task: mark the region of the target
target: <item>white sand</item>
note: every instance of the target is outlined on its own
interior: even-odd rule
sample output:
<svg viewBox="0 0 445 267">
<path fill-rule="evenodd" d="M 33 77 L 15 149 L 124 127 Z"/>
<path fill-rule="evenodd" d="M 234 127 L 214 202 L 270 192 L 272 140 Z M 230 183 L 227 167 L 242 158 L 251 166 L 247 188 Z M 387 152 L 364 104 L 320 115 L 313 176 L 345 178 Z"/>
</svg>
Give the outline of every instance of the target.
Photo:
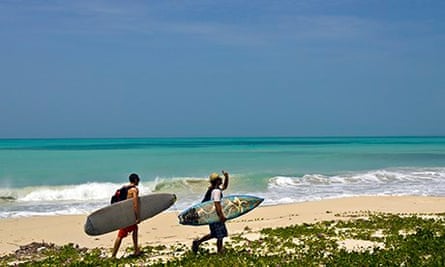
<svg viewBox="0 0 445 267">
<path fill-rule="evenodd" d="M 445 197 L 418 197 L 404 196 L 402 197 L 357 197 L 327 200 L 275 206 L 262 206 L 239 218 L 232 220 L 227 223 L 229 234 L 240 233 L 249 228 L 251 233 L 265 228 L 272 228 L 289 225 L 327 220 L 337 220 L 368 212 L 402 213 L 419 214 L 445 212 Z M 111 248 L 117 233 L 115 232 L 95 237 L 86 235 L 83 230 L 86 215 L 78 215 L 74 216 L 55 216 L 0 219 L 0 256 L 11 253 L 18 249 L 20 245 L 24 245 L 34 242 L 44 242 L 60 245 L 71 243 L 77 244 L 82 247 L 92 248 L 97 247 Z M 178 212 L 165 212 L 140 224 L 139 237 L 141 245 L 171 245 L 177 243 L 191 244 L 193 239 L 205 234 L 209 231 L 207 226 L 184 226 L 179 224 L 177 218 Z M 123 240 L 121 249 L 133 246 L 130 236 Z"/>
</svg>

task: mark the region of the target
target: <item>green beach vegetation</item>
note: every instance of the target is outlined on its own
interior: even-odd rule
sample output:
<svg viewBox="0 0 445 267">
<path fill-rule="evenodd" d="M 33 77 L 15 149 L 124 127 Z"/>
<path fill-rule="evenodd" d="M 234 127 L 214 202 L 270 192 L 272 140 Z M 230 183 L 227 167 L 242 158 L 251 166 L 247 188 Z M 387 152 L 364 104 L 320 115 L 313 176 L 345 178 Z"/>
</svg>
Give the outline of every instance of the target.
<svg viewBox="0 0 445 267">
<path fill-rule="evenodd" d="M 166 266 L 354 266 L 445 266 L 445 214 L 422 214 L 424 215 L 369 213 L 363 212 L 359 214 L 349 214 L 349 219 L 317 222 L 312 224 L 302 224 L 272 229 L 268 228 L 253 233 L 247 226 L 243 233 L 233 235 L 225 245 L 226 250 L 223 256 L 216 254 L 213 242 L 201 248 L 197 255 L 191 253 L 189 244 L 178 244 L 171 246 L 146 246 L 142 248 L 143 255 L 136 258 L 125 256 L 119 259 L 111 259 L 109 249 L 100 248 L 92 249 L 80 248 L 73 244 L 58 246 L 43 243 L 24 246 L 14 254 L 0 258 L 0 266 Z M 345 217 L 344 213 L 338 217 Z"/>
</svg>

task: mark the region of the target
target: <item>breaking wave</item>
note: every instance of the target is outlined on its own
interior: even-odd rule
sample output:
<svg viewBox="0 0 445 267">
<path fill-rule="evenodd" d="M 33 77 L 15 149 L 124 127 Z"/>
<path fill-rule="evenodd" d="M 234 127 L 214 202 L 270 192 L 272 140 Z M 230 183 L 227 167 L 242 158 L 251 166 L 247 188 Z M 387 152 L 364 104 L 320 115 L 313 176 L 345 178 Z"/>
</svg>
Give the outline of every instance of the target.
<svg viewBox="0 0 445 267">
<path fill-rule="evenodd" d="M 445 168 L 392 168 L 358 172 L 348 172 L 330 175 L 324 174 L 284 175 L 264 176 L 252 174 L 238 175 L 234 174 L 231 179 L 229 188 L 225 194 L 253 194 L 265 198 L 264 205 L 271 205 L 350 196 L 371 195 L 410 195 L 433 196 L 445 196 Z M 77 185 L 53 186 L 40 186 L 20 188 L 0 188 L 0 218 L 43 215 L 76 214 L 86 214 L 94 210 L 109 204 L 112 194 L 123 184 L 91 182 Z M 158 192 L 171 192 L 177 195 L 179 201 L 169 210 L 174 211 L 181 210 L 200 201 L 208 185 L 206 177 L 159 177 L 152 181 L 144 182 L 138 186 L 142 195 Z"/>
</svg>

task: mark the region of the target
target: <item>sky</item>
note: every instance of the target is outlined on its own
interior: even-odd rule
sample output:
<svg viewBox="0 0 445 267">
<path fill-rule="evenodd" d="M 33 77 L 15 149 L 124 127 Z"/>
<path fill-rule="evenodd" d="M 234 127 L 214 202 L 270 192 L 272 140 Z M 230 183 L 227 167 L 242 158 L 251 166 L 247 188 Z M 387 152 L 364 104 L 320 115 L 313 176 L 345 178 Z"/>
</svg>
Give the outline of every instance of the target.
<svg viewBox="0 0 445 267">
<path fill-rule="evenodd" d="M 373 0 L 227 1 L 139 1 L 89 0 L 64 1 L 58 0 L 0 0 L 0 138 L 64 138 L 262 136 L 338 136 L 445 135 L 445 1 L 415 0 Z"/>
</svg>

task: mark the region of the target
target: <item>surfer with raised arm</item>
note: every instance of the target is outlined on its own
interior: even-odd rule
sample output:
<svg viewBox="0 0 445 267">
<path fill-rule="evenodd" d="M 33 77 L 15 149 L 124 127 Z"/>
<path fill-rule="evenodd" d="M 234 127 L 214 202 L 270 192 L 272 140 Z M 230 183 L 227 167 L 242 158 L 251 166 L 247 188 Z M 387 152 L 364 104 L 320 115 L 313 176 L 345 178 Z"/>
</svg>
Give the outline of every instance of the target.
<svg viewBox="0 0 445 267">
<path fill-rule="evenodd" d="M 210 233 L 206 235 L 199 239 L 193 241 L 192 246 L 192 250 L 195 254 L 198 251 L 200 244 L 213 238 L 217 238 L 217 249 L 218 253 L 223 253 L 223 238 L 228 235 L 226 226 L 225 224 L 226 218 L 222 210 L 221 201 L 222 196 L 223 198 L 222 191 L 228 187 L 229 179 L 229 174 L 223 170 L 222 172 L 224 179 L 217 173 L 210 174 L 209 179 L 210 185 L 202 201 L 203 202 L 211 200 L 214 201 L 215 209 L 220 220 L 221 221 L 209 224 Z"/>
<path fill-rule="evenodd" d="M 133 208 L 135 216 L 135 224 L 121 229 L 118 231 L 118 235 L 115 241 L 112 254 L 112 257 L 115 258 L 121 244 L 122 239 L 126 237 L 132 231 L 132 236 L 134 247 L 134 256 L 139 256 L 141 253 L 138 244 L 138 225 L 140 222 L 140 216 L 139 195 L 139 191 L 137 187 L 139 183 L 140 179 L 138 175 L 133 172 L 129 177 L 130 184 L 126 186 L 128 190 L 127 199 L 133 199 Z"/>
</svg>

